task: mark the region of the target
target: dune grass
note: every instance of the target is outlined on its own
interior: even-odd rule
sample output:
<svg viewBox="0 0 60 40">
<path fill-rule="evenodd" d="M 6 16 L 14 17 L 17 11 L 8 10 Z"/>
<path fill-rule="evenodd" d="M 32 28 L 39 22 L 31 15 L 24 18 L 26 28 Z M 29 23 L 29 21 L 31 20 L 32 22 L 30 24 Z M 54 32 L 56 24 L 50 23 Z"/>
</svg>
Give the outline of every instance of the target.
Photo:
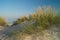
<svg viewBox="0 0 60 40">
<path fill-rule="evenodd" d="M 24 28 L 22 32 L 19 32 L 18 33 L 15 31 L 15 33 L 13 32 L 14 34 L 13 35 L 15 34 L 15 35 L 18 34 L 19 37 L 21 37 L 19 36 L 20 34 L 23 34 L 24 35 L 28 34 L 28 35 L 37 34 L 37 33 L 42 33 L 42 31 L 46 30 L 46 29 L 50 28 L 52 25 L 57 25 L 60 24 L 60 14 L 58 13 L 55 8 L 52 8 L 50 6 L 47 6 L 47 7 L 41 7 L 41 8 L 38 8 L 34 11 L 35 12 L 29 15 L 29 17 L 23 16 L 22 18 L 20 18 L 18 20 L 13 23 L 13 25 L 16 25 L 21 23 L 25 21 L 29 21 L 30 23 L 29 25 L 26 26 L 25 24 L 25 29 Z M 31 24 L 32 22 L 33 24 Z M 34 23 L 33 23 L 34 22 Z M 12 34 L 11 34 L 12 35 Z M 16 37 L 17 37 L 17 36 Z"/>
</svg>

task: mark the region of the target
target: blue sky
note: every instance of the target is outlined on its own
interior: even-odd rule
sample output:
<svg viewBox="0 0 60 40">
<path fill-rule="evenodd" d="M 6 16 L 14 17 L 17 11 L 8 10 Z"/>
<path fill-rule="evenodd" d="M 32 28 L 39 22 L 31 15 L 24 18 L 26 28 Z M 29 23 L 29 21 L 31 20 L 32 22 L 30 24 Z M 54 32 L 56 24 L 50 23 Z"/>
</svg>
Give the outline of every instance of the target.
<svg viewBox="0 0 60 40">
<path fill-rule="evenodd" d="M 39 7 L 40 6 L 45 6 L 58 7 L 59 9 L 60 5 L 60 0 L 0 0 L 0 16 L 5 17 L 7 21 L 8 20 L 10 22 L 16 19 L 17 18 L 22 16 L 23 15 L 29 15 L 31 11 L 32 12 L 33 12 L 35 8 Z"/>
</svg>

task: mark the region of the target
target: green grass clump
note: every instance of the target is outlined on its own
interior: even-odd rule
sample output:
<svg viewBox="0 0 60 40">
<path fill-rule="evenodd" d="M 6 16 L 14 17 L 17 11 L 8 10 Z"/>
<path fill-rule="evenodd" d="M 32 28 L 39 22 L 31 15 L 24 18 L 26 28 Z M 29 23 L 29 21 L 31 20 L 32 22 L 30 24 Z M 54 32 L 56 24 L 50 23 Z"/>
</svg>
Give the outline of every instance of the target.
<svg viewBox="0 0 60 40">
<path fill-rule="evenodd" d="M 34 22 L 34 24 L 29 25 L 25 26 L 25 29 L 24 28 L 22 33 L 29 34 L 30 35 L 30 34 L 39 33 L 42 32 L 43 30 L 45 30 L 51 27 L 52 25 L 57 25 L 60 24 L 60 14 L 56 10 L 55 8 L 52 8 L 48 6 L 48 7 L 37 8 L 34 13 L 29 15 L 29 17 L 24 16 L 24 17 L 20 18 L 15 23 L 12 24 L 19 24 L 25 21 L 28 21 L 32 23 L 32 22 Z M 31 22 L 31 21 L 33 21 Z M 35 21 L 35 22 L 34 21 Z"/>
</svg>

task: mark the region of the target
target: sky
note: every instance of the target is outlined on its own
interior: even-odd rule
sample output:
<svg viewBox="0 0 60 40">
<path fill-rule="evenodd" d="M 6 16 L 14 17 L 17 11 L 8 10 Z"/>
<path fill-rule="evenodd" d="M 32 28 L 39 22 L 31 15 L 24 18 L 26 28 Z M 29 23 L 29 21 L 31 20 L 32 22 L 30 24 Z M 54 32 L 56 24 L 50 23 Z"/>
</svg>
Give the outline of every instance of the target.
<svg viewBox="0 0 60 40">
<path fill-rule="evenodd" d="M 35 8 L 42 6 L 45 6 L 58 7 L 59 9 L 60 5 L 60 0 L 0 0 L 0 16 L 5 17 L 8 22 L 11 22 L 24 15 L 28 16 L 26 15 L 28 15 L 35 10 Z"/>
</svg>

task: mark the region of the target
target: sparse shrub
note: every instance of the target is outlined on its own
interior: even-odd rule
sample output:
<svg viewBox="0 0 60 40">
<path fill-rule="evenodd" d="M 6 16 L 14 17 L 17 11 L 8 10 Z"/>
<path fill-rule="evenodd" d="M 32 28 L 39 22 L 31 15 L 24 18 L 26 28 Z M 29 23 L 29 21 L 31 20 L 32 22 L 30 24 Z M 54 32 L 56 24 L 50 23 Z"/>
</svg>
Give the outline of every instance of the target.
<svg viewBox="0 0 60 40">
<path fill-rule="evenodd" d="M 6 20 L 2 17 L 0 17 L 0 26 L 6 26 L 7 24 Z"/>
<path fill-rule="evenodd" d="M 38 8 L 38 9 L 36 9 L 36 11 L 34 13 L 29 15 L 29 17 L 23 17 L 18 19 L 14 24 L 19 24 L 25 21 L 30 21 L 31 22 L 31 21 L 34 22 L 34 24 L 25 26 L 25 29 L 23 29 L 23 32 L 20 32 L 21 33 L 29 34 L 30 35 L 30 34 L 36 34 L 36 33 L 39 33 L 51 27 L 52 25 L 57 25 L 57 24 L 60 24 L 60 15 L 55 11 L 55 9 L 50 7 L 49 5 L 48 7 L 42 7 L 42 8 Z M 35 21 L 35 22 L 34 22 Z"/>
</svg>

